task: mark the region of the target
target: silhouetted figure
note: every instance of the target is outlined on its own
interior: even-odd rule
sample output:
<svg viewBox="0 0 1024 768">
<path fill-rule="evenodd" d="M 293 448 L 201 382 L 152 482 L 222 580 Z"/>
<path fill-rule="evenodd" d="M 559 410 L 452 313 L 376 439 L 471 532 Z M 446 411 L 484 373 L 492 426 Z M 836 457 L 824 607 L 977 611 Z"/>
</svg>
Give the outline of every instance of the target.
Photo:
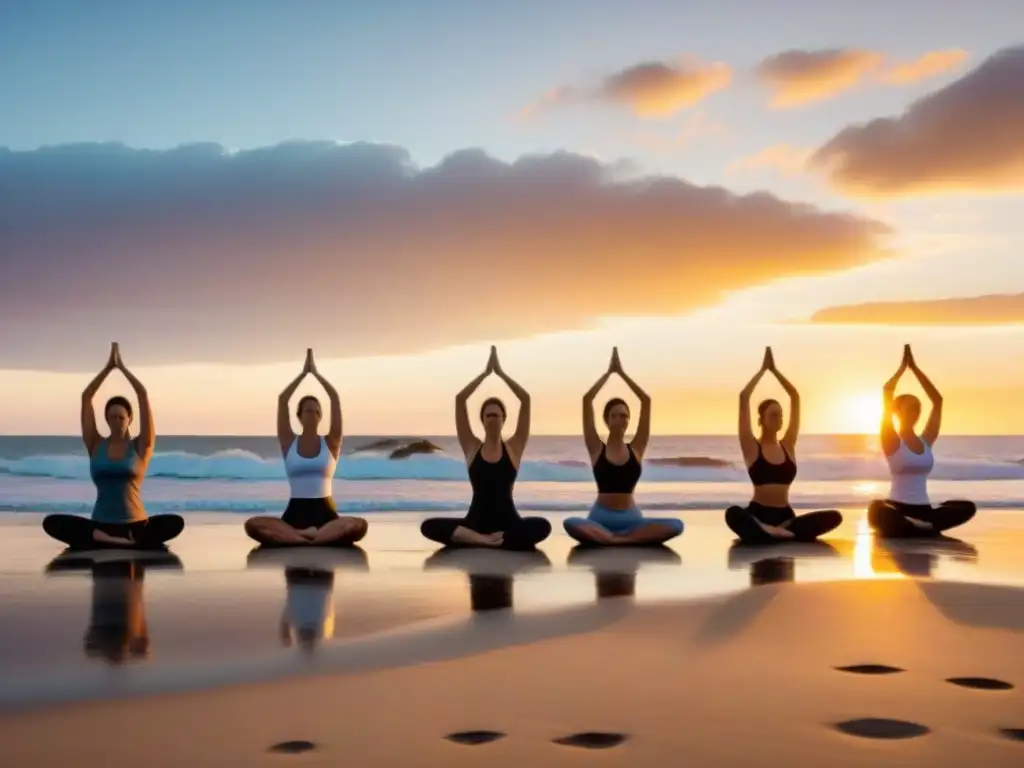
<svg viewBox="0 0 1024 768">
<path fill-rule="evenodd" d="M 927 490 L 927 480 L 934 466 L 933 447 L 940 435 L 943 403 L 942 395 L 916 364 L 910 346 L 905 344 L 903 357 L 899 369 L 883 387 L 883 417 L 881 427 L 881 443 L 891 474 L 891 487 L 888 499 L 873 501 L 868 507 L 868 521 L 878 536 L 889 538 L 910 538 L 933 537 L 969 521 L 976 514 L 976 505 L 970 501 L 956 500 L 944 502 L 937 507 L 932 506 Z M 894 398 L 895 387 L 906 370 L 913 372 L 931 402 L 931 412 L 921 436 L 916 435 L 915 428 L 921 414 L 921 402 L 914 396 L 907 393 Z M 894 429 L 893 415 L 899 419 L 899 429 Z"/>
</svg>

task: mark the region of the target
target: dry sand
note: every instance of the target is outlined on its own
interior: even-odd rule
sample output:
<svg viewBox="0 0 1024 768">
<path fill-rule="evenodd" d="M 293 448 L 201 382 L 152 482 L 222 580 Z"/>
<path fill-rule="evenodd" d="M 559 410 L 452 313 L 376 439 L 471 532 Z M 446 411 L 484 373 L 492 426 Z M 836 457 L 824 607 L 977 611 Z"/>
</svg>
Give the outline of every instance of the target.
<svg viewBox="0 0 1024 768">
<path fill-rule="evenodd" d="M 0 721 L 0 764 L 14 768 L 57 765 L 236 766 L 264 765 L 433 766 L 793 766 L 811 768 L 858 766 L 1024 766 L 1024 741 L 1007 738 L 1000 729 L 1024 729 L 1024 591 L 1003 587 L 885 579 L 850 582 L 762 586 L 733 596 L 685 604 L 633 608 L 627 599 L 602 601 L 576 631 L 541 632 L 545 639 L 480 652 L 464 632 L 450 636 L 472 654 L 458 658 L 460 647 L 437 648 L 437 634 L 401 667 L 372 670 L 372 661 L 340 673 L 212 690 L 70 705 L 6 715 Z M 886 740 L 842 734 L 833 725 L 863 718 L 886 718 L 917 724 L 930 730 L 916 737 Z M 553 742 L 580 732 L 621 733 L 625 742 L 601 751 Z M 444 739 L 447 733 L 482 730 L 505 734 L 491 743 L 467 746 Z M 981 690 L 947 683 L 955 677 L 982 677 L 1010 683 L 1011 690 Z M 505 613 L 485 617 L 486 634 L 512 630 L 519 618 Z M 891 674 L 859 674 L 835 669 L 856 664 L 884 664 L 902 670 Z M 312 742 L 313 749 L 293 755 L 270 752 L 272 744 L 298 740 Z"/>
</svg>

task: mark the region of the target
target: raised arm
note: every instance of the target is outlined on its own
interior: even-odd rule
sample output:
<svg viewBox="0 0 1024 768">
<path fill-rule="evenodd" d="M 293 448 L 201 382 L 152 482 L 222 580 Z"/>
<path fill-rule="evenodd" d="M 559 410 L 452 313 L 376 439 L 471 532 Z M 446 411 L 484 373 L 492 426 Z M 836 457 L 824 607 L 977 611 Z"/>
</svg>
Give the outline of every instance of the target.
<svg viewBox="0 0 1024 768">
<path fill-rule="evenodd" d="M 328 395 L 330 406 L 330 421 L 329 430 L 325 440 L 330 451 L 335 458 L 339 457 L 343 436 L 343 428 L 342 411 L 338 392 L 328 380 L 319 373 L 314 362 L 312 349 L 307 349 L 307 366 L 311 374 L 320 384 Z"/>
<path fill-rule="evenodd" d="M 520 404 L 516 429 L 513 435 L 505 444 L 516 454 L 517 460 L 521 459 L 530 435 L 531 415 L 531 398 L 529 393 L 503 370 L 498 360 L 496 348 L 492 346 L 493 371 L 509 388 L 517 398 Z"/>
<path fill-rule="evenodd" d="M 308 354 L 302 372 L 279 394 L 277 412 L 277 436 L 282 453 L 285 455 L 296 438 L 291 425 L 291 416 L 289 408 L 290 401 L 298 387 L 309 371 L 309 366 L 311 359 Z"/>
<path fill-rule="evenodd" d="M 106 364 L 82 392 L 81 399 L 81 429 L 83 441 L 90 456 L 101 439 L 97 429 L 95 417 L 94 400 L 96 394 L 108 376 L 116 367 L 116 362 L 119 357 L 118 345 L 115 341 L 111 347 L 110 355 Z"/>
<path fill-rule="evenodd" d="M 155 425 L 151 406 L 146 388 L 138 378 L 124 365 L 118 349 L 116 365 L 128 381 L 134 391 L 139 404 L 139 432 L 136 442 L 136 452 L 143 460 L 148 461 L 152 454 L 155 443 Z"/>
<path fill-rule="evenodd" d="M 751 395 L 769 367 L 773 362 L 771 348 L 766 348 L 765 356 L 760 369 L 741 391 L 739 395 L 739 414 L 738 435 L 742 454 L 745 462 L 748 466 L 756 460 L 758 453 L 758 444 L 752 429 L 750 407 Z"/>
<path fill-rule="evenodd" d="M 582 416 L 583 432 L 585 443 L 591 463 L 595 461 L 602 449 L 602 442 L 597 432 L 594 411 L 594 400 L 597 394 L 604 386 L 612 374 L 611 365 L 609 368 L 583 396 L 582 404 L 583 408 Z"/>
<path fill-rule="evenodd" d="M 905 344 L 903 358 L 899 367 L 895 373 L 883 386 L 883 411 L 880 429 L 880 438 L 883 451 L 887 456 L 892 454 L 899 449 L 900 439 L 893 426 L 893 409 L 894 393 L 900 379 L 907 369 L 911 358 L 910 346 Z"/>
<path fill-rule="evenodd" d="M 790 400 L 790 407 L 788 425 L 782 440 L 782 444 L 790 454 L 794 453 L 797 440 L 799 435 L 801 414 L 800 405 L 800 396 L 798 391 L 792 383 L 778 370 L 772 356 L 770 369 L 787 394 Z"/>
<path fill-rule="evenodd" d="M 943 397 L 936 387 L 917 365 L 911 352 L 910 355 L 909 368 L 917 378 L 931 403 L 931 411 L 920 439 L 932 446 L 940 435 L 943 405 Z"/>
<path fill-rule="evenodd" d="M 487 366 L 483 372 L 472 380 L 455 396 L 455 416 L 457 437 L 461 448 L 467 461 L 471 458 L 481 443 L 472 430 L 467 406 L 468 400 L 477 389 L 485 378 L 493 371 L 494 352 L 489 359 Z"/>
<path fill-rule="evenodd" d="M 612 368 L 622 379 L 640 401 L 640 415 L 631 445 L 638 460 L 642 460 L 650 439 L 651 411 L 651 398 L 622 368 L 617 349 L 613 350 Z"/>
</svg>

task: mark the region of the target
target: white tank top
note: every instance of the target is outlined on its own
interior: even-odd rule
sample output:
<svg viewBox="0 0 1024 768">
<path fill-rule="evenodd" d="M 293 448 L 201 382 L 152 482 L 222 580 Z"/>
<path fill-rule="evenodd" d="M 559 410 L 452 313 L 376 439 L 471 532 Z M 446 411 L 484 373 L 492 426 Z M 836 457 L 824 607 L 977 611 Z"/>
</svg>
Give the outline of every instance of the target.
<svg viewBox="0 0 1024 768">
<path fill-rule="evenodd" d="M 887 458 L 891 476 L 890 500 L 913 505 L 931 505 L 927 490 L 927 479 L 934 466 L 934 456 L 930 445 L 922 440 L 924 451 L 920 454 L 914 453 L 901 438 L 899 449 Z"/>
<path fill-rule="evenodd" d="M 297 584 L 287 586 L 287 600 L 282 619 L 288 627 L 294 639 L 304 630 L 318 640 L 331 639 L 334 633 L 335 619 L 333 592 L 331 587 L 313 584 Z"/>
<path fill-rule="evenodd" d="M 323 436 L 320 436 L 320 452 L 314 458 L 305 458 L 298 453 L 298 437 L 293 441 L 285 457 L 285 470 L 288 478 L 291 498 L 326 498 L 332 496 L 332 485 L 333 477 L 338 461 L 330 451 Z"/>
</svg>

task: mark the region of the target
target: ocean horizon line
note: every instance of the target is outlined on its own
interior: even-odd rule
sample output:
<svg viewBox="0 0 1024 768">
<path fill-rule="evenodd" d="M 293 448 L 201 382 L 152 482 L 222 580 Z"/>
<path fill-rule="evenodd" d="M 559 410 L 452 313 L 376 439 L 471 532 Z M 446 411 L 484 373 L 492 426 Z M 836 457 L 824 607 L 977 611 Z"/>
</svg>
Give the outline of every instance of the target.
<svg viewBox="0 0 1024 768">
<path fill-rule="evenodd" d="M 158 431 L 158 438 L 175 439 L 225 439 L 234 438 L 251 439 L 258 438 L 277 439 L 274 433 L 162 433 Z M 344 438 L 373 439 L 457 439 L 455 433 L 431 433 L 396 432 L 392 433 L 355 433 L 345 434 Z M 0 439 L 24 439 L 51 438 L 80 439 L 81 435 L 77 433 L 0 433 Z M 736 437 L 736 432 L 697 432 L 693 433 L 654 433 L 651 438 L 721 438 Z M 1021 432 L 982 433 L 954 432 L 944 431 L 942 437 L 986 438 L 1021 437 Z M 875 437 L 879 432 L 802 432 L 800 437 Z M 531 438 L 582 438 L 582 432 L 572 433 L 532 433 Z"/>
</svg>

